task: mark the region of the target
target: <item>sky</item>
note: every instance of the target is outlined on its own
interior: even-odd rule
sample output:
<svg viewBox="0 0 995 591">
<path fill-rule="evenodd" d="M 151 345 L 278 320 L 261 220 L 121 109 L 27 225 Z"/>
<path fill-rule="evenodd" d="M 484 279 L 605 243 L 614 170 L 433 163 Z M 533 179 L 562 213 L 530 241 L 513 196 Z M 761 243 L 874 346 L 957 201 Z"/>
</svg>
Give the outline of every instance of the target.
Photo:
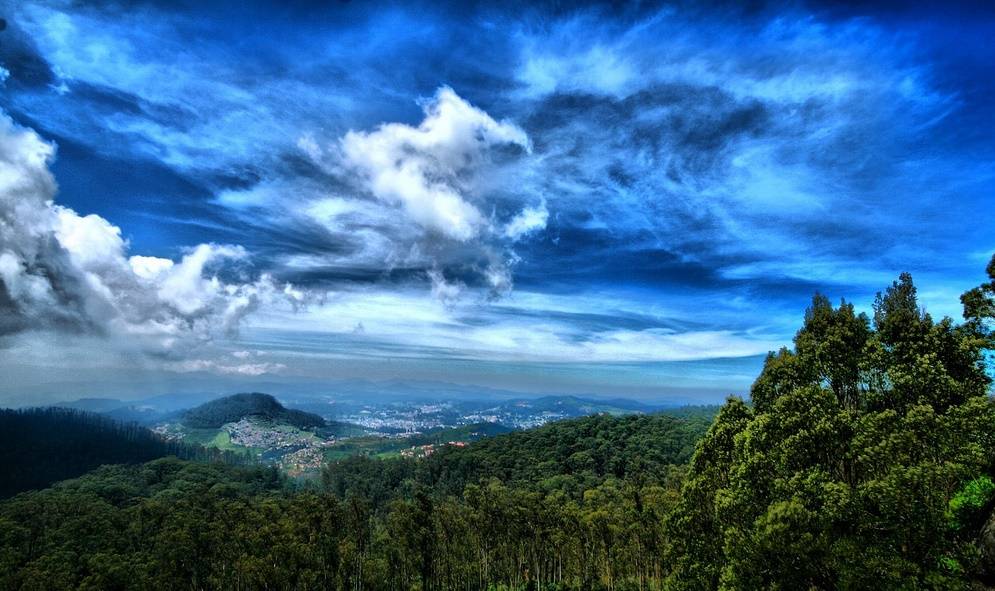
<svg viewBox="0 0 995 591">
<path fill-rule="evenodd" d="M 0 389 L 0 404 L 23 405 L 98 395 L 136 398 L 163 392 L 295 388 L 331 394 L 343 380 L 435 382 L 529 393 L 560 393 L 708 402 L 747 392 L 768 351 L 788 346 L 815 291 L 864 309 L 902 270 L 913 273 L 923 305 L 935 316 L 960 317 L 959 294 L 980 283 L 995 245 L 995 9 L 984 3 L 831 2 L 501 3 L 340 2 L 320 3 L 0 1 Z"/>
</svg>

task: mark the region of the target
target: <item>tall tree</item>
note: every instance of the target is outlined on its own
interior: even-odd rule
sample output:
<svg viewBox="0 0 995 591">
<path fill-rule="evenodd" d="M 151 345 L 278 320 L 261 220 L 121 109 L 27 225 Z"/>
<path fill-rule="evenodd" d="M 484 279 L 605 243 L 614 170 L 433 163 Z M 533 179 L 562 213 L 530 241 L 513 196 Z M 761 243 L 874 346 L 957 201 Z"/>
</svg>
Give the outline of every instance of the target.
<svg viewBox="0 0 995 591">
<path fill-rule="evenodd" d="M 969 507 L 986 507 L 994 487 L 987 487 L 995 444 L 995 409 L 987 395 L 990 381 L 985 371 L 984 350 L 992 344 L 984 324 L 990 321 L 995 280 L 964 295 L 966 321 L 958 326 L 947 318 L 935 323 L 920 305 L 911 275 L 904 274 L 875 299 L 873 322 L 844 301 L 836 308 L 822 295 L 815 296 L 791 349 L 770 354 L 753 388 L 754 413 L 745 410 L 742 401 L 730 401 L 699 445 L 671 522 L 670 589 L 775 589 L 960 587 L 977 551 L 974 544 L 978 520 L 956 518 Z"/>
</svg>

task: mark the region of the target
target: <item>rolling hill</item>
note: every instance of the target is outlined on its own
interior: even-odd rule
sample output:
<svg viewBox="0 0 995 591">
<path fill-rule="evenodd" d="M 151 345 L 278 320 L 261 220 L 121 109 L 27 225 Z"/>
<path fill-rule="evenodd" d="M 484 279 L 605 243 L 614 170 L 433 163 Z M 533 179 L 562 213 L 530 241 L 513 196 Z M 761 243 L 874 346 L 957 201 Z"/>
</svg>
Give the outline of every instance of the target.
<svg viewBox="0 0 995 591">
<path fill-rule="evenodd" d="M 245 418 L 257 418 L 290 425 L 302 429 L 326 428 L 326 420 L 317 415 L 294 409 L 287 409 L 271 395 L 260 393 L 241 393 L 210 401 L 183 412 L 180 420 L 185 426 L 193 428 L 219 428 L 228 423 L 236 422 Z"/>
</svg>

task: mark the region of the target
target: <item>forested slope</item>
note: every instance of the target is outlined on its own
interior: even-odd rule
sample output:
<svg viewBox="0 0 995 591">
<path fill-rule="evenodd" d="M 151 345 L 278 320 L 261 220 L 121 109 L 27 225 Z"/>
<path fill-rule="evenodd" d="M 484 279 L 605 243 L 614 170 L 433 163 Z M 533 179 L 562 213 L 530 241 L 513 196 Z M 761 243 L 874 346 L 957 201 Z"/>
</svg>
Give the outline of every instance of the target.
<svg viewBox="0 0 995 591">
<path fill-rule="evenodd" d="M 601 579 L 660 581 L 663 571 L 663 515 L 677 498 L 681 467 L 709 422 L 659 416 L 593 416 L 483 440 L 421 460 L 356 458 L 328 468 L 325 490 L 299 491 L 272 470 L 201 464 L 164 458 L 141 466 L 107 467 L 41 492 L 22 495 L 0 505 L 1 588 L 69 588 L 180 589 L 205 588 L 408 589 L 417 580 L 424 589 L 486 588 L 489 581 L 504 581 L 517 587 L 566 578 L 576 583 L 596 587 Z M 640 453 L 640 446 L 659 448 L 659 453 Z M 454 495 L 447 491 L 457 483 L 467 483 Z M 529 467 L 545 454 L 540 470 Z"/>
<path fill-rule="evenodd" d="M 557 490 L 575 495 L 609 478 L 655 483 L 668 478 L 668 467 L 685 464 L 710 423 L 712 410 L 706 407 L 679 418 L 664 414 L 615 416 L 601 415 L 555 422 L 533 429 L 482 439 L 467 447 L 444 447 L 431 456 L 419 462 L 400 460 L 373 460 L 362 457 L 352 457 L 330 464 L 323 474 L 324 486 L 340 495 L 357 492 L 379 503 L 396 494 L 398 488 L 408 479 L 428 487 L 438 494 L 459 495 L 466 485 L 493 478 L 515 486 L 547 491 Z"/>
<path fill-rule="evenodd" d="M 0 499 L 21 491 L 43 488 L 57 481 L 78 476 L 103 464 L 138 463 L 170 455 L 193 459 L 210 460 L 243 461 L 238 456 L 167 441 L 151 431 L 138 425 L 121 423 L 105 417 L 77 410 L 53 407 L 20 410 L 0 409 Z"/>
</svg>

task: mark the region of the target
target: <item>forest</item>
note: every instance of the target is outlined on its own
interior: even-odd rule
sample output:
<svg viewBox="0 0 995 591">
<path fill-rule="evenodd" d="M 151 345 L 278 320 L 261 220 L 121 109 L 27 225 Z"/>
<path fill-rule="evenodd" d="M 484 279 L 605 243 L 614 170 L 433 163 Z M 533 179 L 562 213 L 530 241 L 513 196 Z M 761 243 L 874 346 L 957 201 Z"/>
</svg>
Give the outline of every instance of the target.
<svg viewBox="0 0 995 591">
<path fill-rule="evenodd" d="M 168 456 L 201 461 L 221 461 L 231 464 L 245 463 L 249 459 L 239 454 L 165 440 L 145 428 L 133 423 L 122 423 L 103 416 L 65 408 L 52 407 L 14 410 L 0 408 L 0 464 L 4 474 L 0 481 L 0 500 L 18 492 L 46 487 L 58 481 L 78 476 L 104 464 L 135 463 Z"/>
<path fill-rule="evenodd" d="M 986 268 L 990 280 L 962 295 L 964 320 L 935 319 L 921 307 L 911 276 L 904 274 L 875 298 L 869 315 L 816 294 L 790 347 L 769 354 L 747 400 L 731 397 L 720 410 L 693 409 L 678 416 L 663 414 L 617 417 L 599 415 L 491 437 L 421 459 L 352 457 L 330 464 L 316 483 L 293 483 L 272 469 L 169 458 L 99 468 L 83 476 L 0 502 L 0 589 L 468 589 L 602 590 L 793 589 L 983 589 L 995 584 L 995 524 L 991 516 L 995 494 L 995 417 L 988 364 L 995 346 L 995 256 Z"/>
</svg>

